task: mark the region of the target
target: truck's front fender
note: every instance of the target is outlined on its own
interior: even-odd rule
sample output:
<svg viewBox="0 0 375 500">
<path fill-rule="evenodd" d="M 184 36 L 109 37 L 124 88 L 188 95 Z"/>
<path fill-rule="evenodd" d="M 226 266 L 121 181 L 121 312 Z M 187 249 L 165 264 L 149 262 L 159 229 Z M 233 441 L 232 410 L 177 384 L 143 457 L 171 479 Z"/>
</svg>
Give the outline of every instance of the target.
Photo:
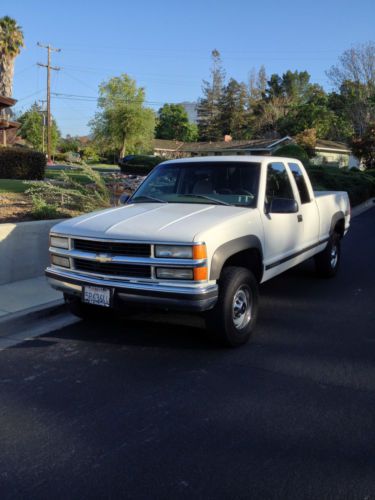
<svg viewBox="0 0 375 500">
<path fill-rule="evenodd" d="M 229 241 L 218 247 L 214 253 L 211 261 L 210 280 L 215 280 L 219 279 L 221 272 L 223 266 L 227 259 L 242 251 L 247 250 L 256 249 L 259 253 L 263 263 L 263 255 L 262 246 L 260 241 L 258 237 L 253 235 L 248 235 L 246 236 L 240 237 Z"/>
</svg>

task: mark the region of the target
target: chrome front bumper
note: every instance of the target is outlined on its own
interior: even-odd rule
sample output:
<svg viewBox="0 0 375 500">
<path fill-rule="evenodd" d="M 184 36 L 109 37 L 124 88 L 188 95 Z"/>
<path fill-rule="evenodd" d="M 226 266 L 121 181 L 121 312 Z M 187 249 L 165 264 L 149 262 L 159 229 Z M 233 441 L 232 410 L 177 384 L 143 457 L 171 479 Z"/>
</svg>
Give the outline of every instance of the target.
<svg viewBox="0 0 375 500">
<path fill-rule="evenodd" d="M 79 274 L 73 271 L 67 271 L 51 267 L 46 268 L 46 275 L 51 286 L 57 290 L 61 291 L 66 294 L 75 296 L 82 297 L 84 286 L 95 286 L 108 288 L 112 290 L 114 307 L 120 308 L 122 304 L 138 304 L 143 306 L 149 306 L 154 308 L 193 311 L 198 312 L 208 310 L 213 308 L 217 301 L 218 295 L 218 284 L 201 284 L 193 286 L 176 286 L 169 284 L 151 283 L 141 283 L 133 281 L 124 281 L 104 279 Z"/>
</svg>

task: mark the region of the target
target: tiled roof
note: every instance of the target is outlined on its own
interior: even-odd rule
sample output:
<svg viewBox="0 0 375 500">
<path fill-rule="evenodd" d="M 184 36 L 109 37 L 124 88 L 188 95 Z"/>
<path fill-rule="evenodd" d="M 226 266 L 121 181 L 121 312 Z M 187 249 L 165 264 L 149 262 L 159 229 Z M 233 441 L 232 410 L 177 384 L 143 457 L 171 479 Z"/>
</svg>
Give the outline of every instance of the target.
<svg viewBox="0 0 375 500">
<path fill-rule="evenodd" d="M 154 142 L 154 149 L 166 150 L 173 151 L 178 151 L 184 144 L 183 142 L 179 141 L 169 140 L 159 139 L 155 139 Z"/>
</svg>

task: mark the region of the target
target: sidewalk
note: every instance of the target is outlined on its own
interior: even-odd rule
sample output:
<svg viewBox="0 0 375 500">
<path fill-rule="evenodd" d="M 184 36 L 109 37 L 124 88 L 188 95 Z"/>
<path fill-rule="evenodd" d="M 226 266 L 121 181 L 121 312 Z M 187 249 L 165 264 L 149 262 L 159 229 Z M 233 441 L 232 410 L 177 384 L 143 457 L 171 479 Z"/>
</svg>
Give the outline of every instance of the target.
<svg viewBox="0 0 375 500">
<path fill-rule="evenodd" d="M 0 336 L 7 334 L 11 324 L 27 320 L 28 315 L 31 318 L 42 311 L 45 312 L 62 305 L 64 303 L 62 293 L 51 288 L 44 276 L 18 281 L 0 286 Z"/>
<path fill-rule="evenodd" d="M 0 286 L 0 336 L 6 334 L 10 323 L 17 323 L 21 321 L 26 321 L 28 316 L 32 317 L 36 315 L 40 316 L 44 312 L 50 311 L 63 304 L 63 294 L 51 288 L 44 276 L 20 281 L 18 281 Z M 375 207 L 375 197 L 352 209 L 352 217 L 356 217 L 367 210 Z"/>
</svg>

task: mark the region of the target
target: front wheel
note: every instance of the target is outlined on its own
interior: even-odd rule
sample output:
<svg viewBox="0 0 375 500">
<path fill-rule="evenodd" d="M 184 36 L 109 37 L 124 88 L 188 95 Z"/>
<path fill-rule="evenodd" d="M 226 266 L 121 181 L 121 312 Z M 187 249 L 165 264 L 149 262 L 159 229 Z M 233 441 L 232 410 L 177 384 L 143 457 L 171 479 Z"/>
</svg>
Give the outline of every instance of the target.
<svg viewBox="0 0 375 500">
<path fill-rule="evenodd" d="M 239 346 L 245 344 L 249 339 L 254 329 L 257 317 L 259 296 L 258 285 L 254 276 L 248 269 L 240 267 L 228 267 L 223 269 L 219 282 L 219 297 L 217 303 L 214 308 L 206 313 L 206 324 L 208 329 L 217 340 L 222 344 L 233 347 Z"/>
<path fill-rule="evenodd" d="M 315 256 L 315 264 L 317 272 L 321 277 L 326 278 L 331 278 L 335 276 L 338 270 L 340 264 L 341 256 L 340 235 L 337 233 L 333 233 L 330 237 L 326 247 L 324 250 Z"/>
</svg>

